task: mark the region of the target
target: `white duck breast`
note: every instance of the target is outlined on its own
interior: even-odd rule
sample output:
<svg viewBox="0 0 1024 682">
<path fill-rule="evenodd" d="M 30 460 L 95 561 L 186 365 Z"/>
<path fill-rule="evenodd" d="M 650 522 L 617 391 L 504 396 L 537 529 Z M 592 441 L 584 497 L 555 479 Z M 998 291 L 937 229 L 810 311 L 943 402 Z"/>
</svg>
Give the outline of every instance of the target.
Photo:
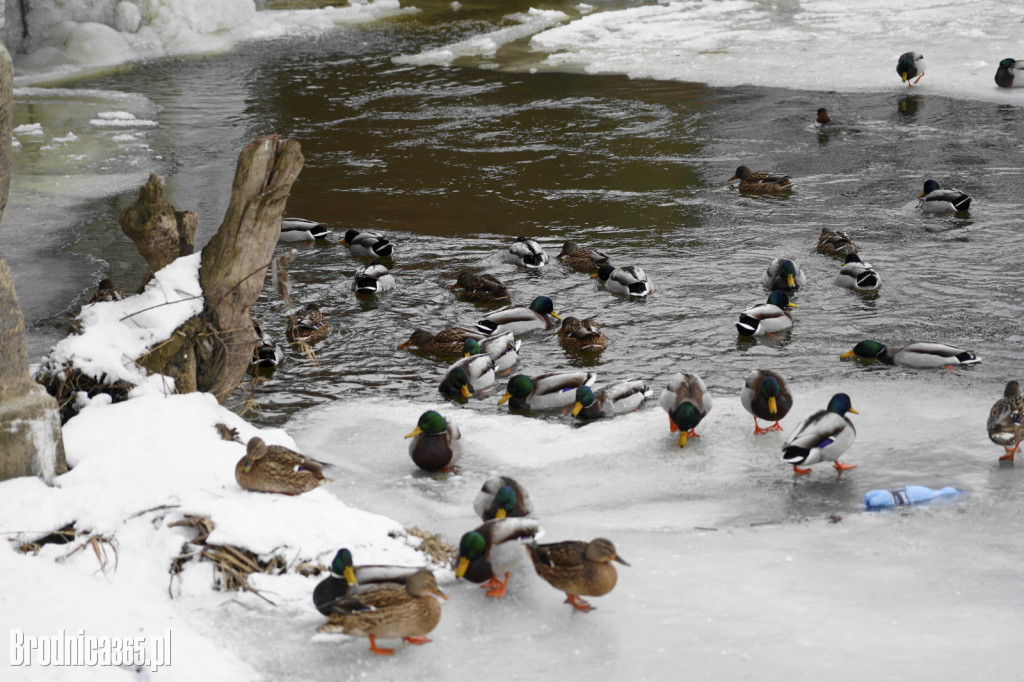
<svg viewBox="0 0 1024 682">
<path fill-rule="evenodd" d="M 328 234 L 328 230 L 325 224 L 305 219 L 297 218 L 284 218 L 282 223 L 278 241 L 284 242 L 301 241 L 311 241 L 326 238 Z"/>
<path fill-rule="evenodd" d="M 490 357 L 493 363 L 495 372 L 502 372 L 514 366 L 518 360 L 521 341 L 515 339 L 513 332 L 504 332 L 497 334 L 492 334 L 479 342 L 483 352 Z"/>
<path fill-rule="evenodd" d="M 1008 58 L 1001 61 L 995 77 L 995 82 L 999 87 L 1006 88 L 1024 87 L 1024 60 L 1015 60 Z"/>
<path fill-rule="evenodd" d="M 526 398 L 513 397 L 510 404 L 514 409 L 543 410 L 550 410 L 573 406 L 576 400 L 576 389 L 583 385 L 592 386 L 596 380 L 597 375 L 593 373 L 581 372 L 555 372 L 531 377 L 534 389 Z"/>
<path fill-rule="evenodd" d="M 539 313 L 527 307 L 515 305 L 495 310 L 484 317 L 476 325 L 477 329 L 483 333 L 491 335 L 502 334 L 509 332 L 519 334 L 538 329 L 548 329 L 551 325 L 548 316 Z"/>
<path fill-rule="evenodd" d="M 356 272 L 352 288 L 359 294 L 377 294 L 392 289 L 396 281 L 387 268 L 377 260 L 368 265 L 359 267 Z"/>
<path fill-rule="evenodd" d="M 981 362 L 974 352 L 946 344 L 923 342 L 919 343 L 913 343 L 897 350 L 893 353 L 892 358 L 895 364 L 917 368 L 939 368 L 951 365 L 964 365 L 977 364 Z"/>
<path fill-rule="evenodd" d="M 870 263 L 858 262 L 845 263 L 841 268 L 834 281 L 837 286 L 860 291 L 870 291 L 877 290 L 881 283 L 880 277 Z"/>
<path fill-rule="evenodd" d="M 542 267 L 547 263 L 549 259 L 547 254 L 544 250 L 536 241 L 520 237 L 509 249 L 509 253 L 512 261 L 526 268 L 534 269 Z"/>
<path fill-rule="evenodd" d="M 810 465 L 823 461 L 837 461 L 854 443 L 856 436 L 855 427 L 849 419 L 834 412 L 823 410 L 819 410 L 801 421 L 793 434 L 783 446 L 783 460 L 792 465 Z"/>
<path fill-rule="evenodd" d="M 653 293 L 653 284 L 643 270 L 637 266 L 625 266 L 627 267 L 616 268 L 610 273 L 606 281 L 606 289 L 614 293 L 638 297 L 645 297 Z"/>
<path fill-rule="evenodd" d="M 645 382 L 633 379 L 617 382 L 599 390 L 595 394 L 596 402 L 601 408 L 601 412 L 606 415 L 616 415 L 631 412 L 637 409 L 653 392 Z"/>
<path fill-rule="evenodd" d="M 508 572 L 526 556 L 525 543 L 540 537 L 541 533 L 539 523 L 532 519 L 525 517 L 507 517 L 488 521 L 483 525 L 494 524 L 491 533 L 491 544 L 488 556 L 494 576 L 502 576 Z"/>
<path fill-rule="evenodd" d="M 765 303 L 746 310 L 740 315 L 740 319 L 736 326 L 740 334 L 746 336 L 755 336 L 778 332 L 792 327 L 793 321 L 790 313 L 773 304 Z"/>
</svg>

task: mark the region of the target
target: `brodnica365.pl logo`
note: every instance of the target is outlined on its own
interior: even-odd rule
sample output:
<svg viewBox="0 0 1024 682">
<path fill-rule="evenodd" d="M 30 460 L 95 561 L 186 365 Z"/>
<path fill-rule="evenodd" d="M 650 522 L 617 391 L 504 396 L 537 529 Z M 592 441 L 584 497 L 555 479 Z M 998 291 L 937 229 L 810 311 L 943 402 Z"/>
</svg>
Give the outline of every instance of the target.
<svg viewBox="0 0 1024 682">
<path fill-rule="evenodd" d="M 141 637 L 118 637 L 86 635 L 84 629 L 79 629 L 76 634 L 68 634 L 61 628 L 56 636 L 26 636 L 22 630 L 10 629 L 10 666 L 123 666 L 148 667 L 155 673 L 161 666 L 171 666 L 171 630 L 165 630 L 163 636 Z"/>
</svg>

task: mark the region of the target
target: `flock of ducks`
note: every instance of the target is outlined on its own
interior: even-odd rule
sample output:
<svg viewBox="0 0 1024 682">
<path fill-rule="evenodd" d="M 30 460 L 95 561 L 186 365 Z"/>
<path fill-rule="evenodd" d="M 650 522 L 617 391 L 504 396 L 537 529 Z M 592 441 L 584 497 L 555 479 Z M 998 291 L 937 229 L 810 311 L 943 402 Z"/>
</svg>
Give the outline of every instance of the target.
<svg viewBox="0 0 1024 682">
<path fill-rule="evenodd" d="M 512 478 L 497 476 L 485 482 L 473 505 L 483 524 L 461 536 L 455 576 L 481 585 L 492 598 L 504 597 L 512 569 L 528 556 L 538 576 L 566 595 L 566 602 L 582 613 L 594 609 L 583 597 L 606 595 L 618 581 L 613 562 L 629 566 L 606 538 L 537 544 L 539 525 L 531 516 L 533 508 L 526 490 Z M 398 348 L 413 348 L 444 359 L 462 356 L 450 365 L 438 388 L 441 394 L 460 401 L 489 390 L 498 376 L 512 372 L 522 344 L 516 335 L 558 327 L 558 342 L 569 352 L 599 353 L 607 347 L 607 338 L 594 318 L 559 317 L 550 298 L 538 295 L 528 306 L 512 305 L 508 288 L 494 275 L 462 272 L 450 289 L 466 302 L 510 304 L 481 316 L 474 329 L 415 330 Z M 332 560 L 330 576 L 318 584 L 313 593 L 314 606 L 329 619 L 318 630 L 369 637 L 371 651 L 385 656 L 395 650 L 377 647 L 376 637 L 398 639 L 410 644 L 424 644 L 440 620 L 441 608 L 435 596 L 447 600 L 429 569 L 403 566 L 354 566 L 351 552 L 343 547 Z M 524 412 L 564 410 L 581 419 L 599 419 L 637 410 L 654 391 L 642 380 L 628 379 L 595 389 L 596 375 L 582 370 L 511 376 L 499 403 Z M 782 458 L 799 476 L 810 473 L 809 465 L 829 461 L 840 472 L 857 466 L 839 461 L 856 439 L 856 429 L 847 414 L 858 414 L 846 393 L 836 393 L 826 407 L 803 418 L 782 446 Z M 253 437 L 234 473 L 240 487 L 256 492 L 298 495 L 331 481 L 322 472 L 330 465 Z M 806 285 L 806 277 L 794 261 L 778 257 L 767 266 L 761 282 L 769 293 L 767 301 L 741 312 L 735 329 L 742 336 L 772 335 L 793 325 L 789 295 Z M 407 437 L 414 465 L 428 472 L 450 472 L 462 456 L 459 428 L 438 411 L 425 411 Z M 949 368 L 981 362 L 973 351 L 933 342 L 912 343 L 898 348 L 866 339 L 840 356 L 920 368 Z M 567 240 L 557 257 L 565 265 L 599 280 L 612 294 L 641 298 L 654 293 L 653 281 L 637 266 L 615 267 L 603 252 Z M 740 403 L 754 418 L 754 435 L 783 430 L 778 423 L 790 413 L 794 400 L 783 376 L 773 370 L 757 369 L 748 373 L 740 392 Z M 658 400 L 683 448 L 714 404 L 703 379 L 693 373 L 671 375 Z M 370 261 L 357 269 L 352 286 L 357 295 L 376 295 L 394 287 L 394 278 L 382 261 L 393 257 L 395 246 L 385 235 L 348 229 L 343 240 L 355 257 Z M 819 253 L 844 259 L 833 284 L 860 292 L 876 291 L 882 283 L 878 272 L 860 258 L 856 244 L 844 234 L 824 227 L 816 245 Z M 986 426 L 991 440 L 1005 449 L 1001 460 L 1012 460 L 1024 438 L 1024 401 L 1017 381 L 1010 381 L 990 412 Z M 311 302 L 289 319 L 286 335 L 289 341 L 313 344 L 326 338 L 331 328 L 317 305 Z M 923 212 L 967 212 L 973 199 L 957 189 L 944 189 L 929 178 L 919 196 Z M 738 180 L 741 193 L 789 192 L 794 184 L 786 174 L 752 170 L 743 164 L 728 181 Z M 539 269 L 551 261 L 536 241 L 520 236 L 508 250 L 507 259 L 526 269 Z M 310 241 L 329 237 L 326 224 L 289 217 L 282 221 L 280 241 Z M 254 368 L 273 368 L 283 360 L 283 349 L 255 324 L 258 339 L 251 358 Z M 924 76 L 924 56 L 910 51 L 900 56 L 896 71 L 910 87 Z M 1001 88 L 1024 85 L 1015 75 L 1024 68 L 1024 61 L 1003 59 L 994 79 Z M 110 279 L 103 279 L 90 303 L 125 298 Z M 822 127 L 834 124 L 823 107 L 815 120 Z M 773 424 L 762 428 L 757 419 Z"/>
</svg>

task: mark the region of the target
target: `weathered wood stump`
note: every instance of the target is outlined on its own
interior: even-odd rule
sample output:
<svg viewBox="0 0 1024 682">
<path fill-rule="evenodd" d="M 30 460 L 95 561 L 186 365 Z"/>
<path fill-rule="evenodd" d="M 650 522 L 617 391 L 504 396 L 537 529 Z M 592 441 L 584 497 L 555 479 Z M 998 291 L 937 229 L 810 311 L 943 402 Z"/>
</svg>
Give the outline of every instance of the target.
<svg viewBox="0 0 1024 682">
<path fill-rule="evenodd" d="M 123 210 L 119 218 L 123 232 L 133 241 L 149 267 L 149 272 L 137 290 L 141 292 L 154 273 L 180 256 L 193 253 L 195 232 L 198 224 L 198 216 L 192 211 L 178 212 L 163 196 L 164 180 L 155 174 L 151 174 L 147 183 L 141 187 L 135 204 Z"/>
</svg>

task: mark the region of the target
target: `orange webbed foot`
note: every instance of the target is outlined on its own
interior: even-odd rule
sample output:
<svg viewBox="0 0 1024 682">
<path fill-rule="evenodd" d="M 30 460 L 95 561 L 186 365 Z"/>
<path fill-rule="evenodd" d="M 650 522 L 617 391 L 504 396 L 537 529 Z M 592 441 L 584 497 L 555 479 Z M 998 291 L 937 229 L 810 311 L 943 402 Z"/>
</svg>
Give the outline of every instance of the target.
<svg viewBox="0 0 1024 682">
<path fill-rule="evenodd" d="M 594 611 L 596 607 L 591 606 L 589 603 L 577 595 L 567 594 L 567 597 L 563 603 L 569 603 L 577 610 L 584 612 Z"/>
<path fill-rule="evenodd" d="M 369 636 L 370 646 L 370 651 L 378 655 L 391 655 L 394 653 L 394 649 L 386 648 L 378 648 L 376 644 L 375 637 L 372 635 Z"/>
<path fill-rule="evenodd" d="M 775 424 L 767 429 L 769 431 L 782 431 L 784 430 L 781 426 L 779 422 L 775 422 Z"/>
<path fill-rule="evenodd" d="M 807 475 L 811 473 L 811 468 L 801 468 L 797 465 L 793 465 L 793 469 L 795 474 L 800 475 Z"/>
<path fill-rule="evenodd" d="M 677 432 L 679 429 L 678 427 L 669 415 L 670 432 L 673 433 Z"/>
<path fill-rule="evenodd" d="M 1005 454 L 999 457 L 999 461 L 1013 461 L 1016 453 L 1016 448 L 1012 449 L 1006 448 Z"/>
<path fill-rule="evenodd" d="M 423 645 L 432 641 L 432 640 L 427 637 L 423 636 L 416 637 L 405 637 L 401 639 L 406 642 L 413 645 Z"/>
<path fill-rule="evenodd" d="M 488 591 L 486 594 L 491 597 L 496 598 L 503 598 L 505 595 L 510 573 L 506 572 L 504 582 L 497 582 L 497 586 L 493 589 Z"/>
<path fill-rule="evenodd" d="M 849 464 L 845 464 L 837 461 L 832 465 L 836 470 L 841 472 L 852 469 L 857 467 L 859 465 Z"/>
<path fill-rule="evenodd" d="M 690 429 L 688 433 L 688 437 L 696 438 L 700 438 L 701 436 L 700 435 L 696 433 L 694 429 Z"/>
<path fill-rule="evenodd" d="M 493 576 L 479 586 L 483 589 L 493 589 L 498 587 L 501 583 Z"/>
</svg>

